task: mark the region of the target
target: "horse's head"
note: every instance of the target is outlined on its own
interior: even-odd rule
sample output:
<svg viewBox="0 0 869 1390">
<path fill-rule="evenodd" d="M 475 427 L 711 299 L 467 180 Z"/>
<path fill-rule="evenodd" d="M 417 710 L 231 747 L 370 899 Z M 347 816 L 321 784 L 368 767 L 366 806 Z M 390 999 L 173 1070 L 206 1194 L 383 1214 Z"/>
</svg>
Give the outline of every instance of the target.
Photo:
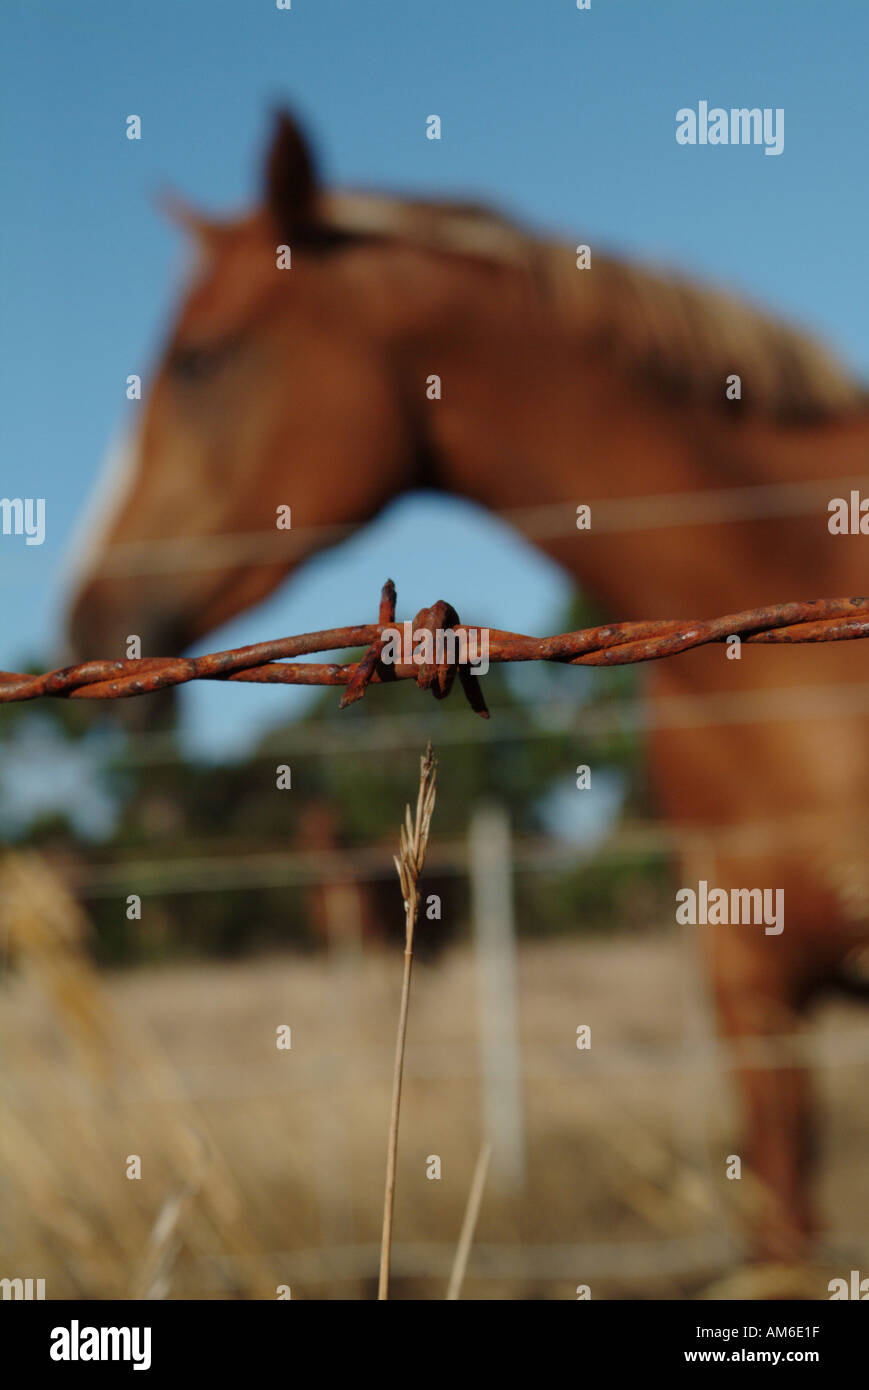
<svg viewBox="0 0 869 1390">
<path fill-rule="evenodd" d="M 362 523 L 408 482 L 415 450 L 414 429 L 396 382 L 396 344 L 371 325 L 390 316 L 373 312 L 383 293 L 365 278 L 365 237 L 338 233 L 319 216 L 327 198 L 318 188 L 309 151 L 294 121 L 282 114 L 267 157 L 264 206 L 247 218 L 216 224 L 175 207 L 198 249 L 197 268 L 155 374 L 145 392 L 122 492 L 97 536 L 90 539 L 70 608 L 69 637 L 78 658 L 122 656 L 130 633 L 142 638 L 142 655 L 173 654 L 268 594 L 305 554 L 334 538 L 334 527 Z"/>
</svg>

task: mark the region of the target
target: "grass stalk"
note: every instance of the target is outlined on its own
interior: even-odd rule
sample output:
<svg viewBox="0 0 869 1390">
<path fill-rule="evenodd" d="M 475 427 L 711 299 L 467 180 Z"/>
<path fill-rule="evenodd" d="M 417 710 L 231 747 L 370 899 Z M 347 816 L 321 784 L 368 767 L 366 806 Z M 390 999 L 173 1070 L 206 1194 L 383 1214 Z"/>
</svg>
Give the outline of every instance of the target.
<svg viewBox="0 0 869 1390">
<path fill-rule="evenodd" d="M 446 1295 L 446 1301 L 454 1301 L 459 1299 L 479 1213 L 491 1154 L 491 1143 L 483 1142 L 476 1164 L 450 1278 Z"/>
<path fill-rule="evenodd" d="M 379 1279 L 378 1300 L 386 1300 L 388 1295 L 400 1108 L 413 955 L 413 936 L 419 908 L 419 880 L 424 862 L 435 801 L 437 763 L 429 743 L 420 762 L 420 777 L 415 820 L 408 804 L 400 835 L 400 852 L 394 859 L 402 891 L 405 917 L 405 944 L 403 977 L 395 1055 L 387 1157 Z"/>
</svg>

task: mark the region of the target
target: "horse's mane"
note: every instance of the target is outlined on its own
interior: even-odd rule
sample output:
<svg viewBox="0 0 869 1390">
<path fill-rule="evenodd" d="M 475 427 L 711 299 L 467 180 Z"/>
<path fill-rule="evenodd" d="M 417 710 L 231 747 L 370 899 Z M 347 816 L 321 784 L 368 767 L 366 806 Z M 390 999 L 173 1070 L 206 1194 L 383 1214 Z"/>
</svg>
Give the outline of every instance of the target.
<svg viewBox="0 0 869 1390">
<path fill-rule="evenodd" d="M 527 267 L 568 328 L 573 324 L 586 337 L 636 371 L 685 397 L 725 403 L 725 381 L 732 373 L 741 377 L 744 410 L 785 421 L 832 417 L 867 405 L 867 388 L 818 340 L 727 292 L 694 283 L 676 273 L 647 268 L 592 250 L 590 270 L 577 270 L 573 247 L 534 237 L 497 212 L 479 204 L 408 199 L 364 193 L 329 193 L 323 200 L 322 216 L 337 229 L 391 236 L 439 250 Z"/>
</svg>

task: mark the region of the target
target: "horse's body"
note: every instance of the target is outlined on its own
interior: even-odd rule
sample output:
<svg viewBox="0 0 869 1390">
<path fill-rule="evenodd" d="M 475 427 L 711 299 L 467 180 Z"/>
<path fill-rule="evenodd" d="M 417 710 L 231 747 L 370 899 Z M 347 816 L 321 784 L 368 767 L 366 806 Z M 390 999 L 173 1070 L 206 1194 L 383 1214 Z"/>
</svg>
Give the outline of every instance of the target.
<svg viewBox="0 0 869 1390">
<path fill-rule="evenodd" d="M 829 535 L 824 488 L 812 513 L 698 525 L 659 523 L 618 534 L 605 529 L 570 530 L 579 503 L 829 480 L 832 498 L 840 480 L 869 475 L 869 409 L 857 384 L 809 342 L 730 301 L 595 256 L 590 270 L 576 269 L 573 249 L 540 243 L 475 210 L 319 193 L 297 129 L 284 119 L 270 153 L 266 208 L 243 221 L 216 226 L 194 220 L 204 259 L 145 407 L 130 490 L 94 550 L 72 607 L 71 632 L 82 655 L 121 655 L 126 633 L 142 634 L 146 654 L 171 654 L 270 593 L 299 560 L 217 551 L 214 566 L 127 575 L 112 559 L 170 538 L 220 538 L 272 528 L 278 506 L 292 506 L 294 536 L 338 523 L 361 524 L 398 492 L 422 485 L 459 493 L 498 511 L 562 505 L 565 529 L 542 546 L 600 600 L 612 619 L 710 616 L 770 602 L 864 592 L 867 537 Z M 862 863 L 864 821 L 869 798 L 869 730 L 865 689 L 869 652 L 862 642 L 815 647 L 752 647 L 731 661 L 722 647 L 704 648 L 652 668 L 651 696 L 659 715 L 651 749 L 655 791 L 664 816 L 715 852 L 689 865 L 717 886 L 785 888 L 785 929 L 778 937 L 751 926 L 703 927 L 722 1026 L 730 1037 L 792 1034 L 800 1012 L 869 933 L 869 879 Z M 812 1226 L 805 1182 L 810 1114 L 803 1070 L 750 1068 L 740 1074 L 749 1113 L 744 1155 L 768 1191 L 758 1225 L 758 1249 L 777 1258 L 798 1255 Z M 743 401 L 724 399 L 728 374 L 742 376 Z M 292 270 L 275 268 L 279 244 L 291 246 Z M 443 398 L 429 400 L 425 383 L 437 373 Z"/>
</svg>

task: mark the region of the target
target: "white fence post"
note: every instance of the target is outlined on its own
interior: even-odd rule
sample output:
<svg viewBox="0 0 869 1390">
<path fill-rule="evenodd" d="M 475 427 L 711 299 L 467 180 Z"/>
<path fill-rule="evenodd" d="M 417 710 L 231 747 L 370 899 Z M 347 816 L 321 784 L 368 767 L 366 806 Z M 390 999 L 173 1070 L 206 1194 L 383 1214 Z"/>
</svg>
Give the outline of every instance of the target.
<svg viewBox="0 0 869 1390">
<path fill-rule="evenodd" d="M 480 1052 L 485 1134 L 492 1146 L 491 1173 L 493 1183 L 504 1188 L 519 1188 L 524 1181 L 525 1149 L 521 1081 L 521 1062 L 517 999 L 516 945 L 513 896 L 510 818 L 502 804 L 486 803 L 473 810 L 469 830 L 469 857 L 472 915 L 477 970 Z"/>
</svg>

